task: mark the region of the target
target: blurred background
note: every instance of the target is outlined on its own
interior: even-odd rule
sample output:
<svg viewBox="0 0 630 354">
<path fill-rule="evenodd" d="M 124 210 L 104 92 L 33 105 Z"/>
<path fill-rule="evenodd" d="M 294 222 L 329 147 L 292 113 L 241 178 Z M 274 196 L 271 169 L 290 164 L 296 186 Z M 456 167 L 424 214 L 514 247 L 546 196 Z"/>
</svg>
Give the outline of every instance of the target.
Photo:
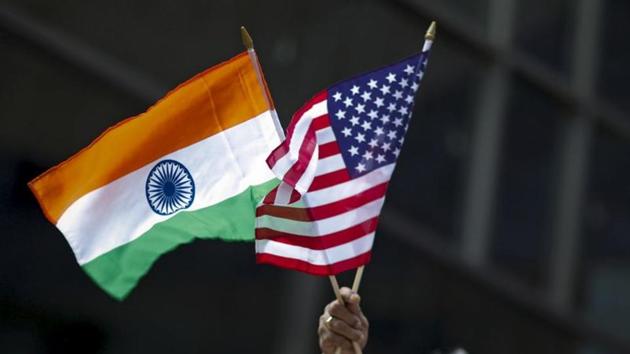
<svg viewBox="0 0 630 354">
<path fill-rule="evenodd" d="M 598 354 L 630 353 L 630 80 L 629 1 L 620 0 L 382 0 L 264 1 L 136 0 L 82 1 L 0 0 L 0 329 L 0 353 L 238 353 L 317 354 L 316 325 L 323 306 L 334 298 L 328 280 L 254 264 L 253 244 L 198 241 L 162 256 L 128 299 L 120 303 L 106 296 L 81 270 L 61 233 L 45 220 L 25 183 L 81 148 L 118 120 L 140 113 L 171 88 L 200 71 L 242 51 L 238 27 L 245 24 L 252 35 L 284 126 L 299 106 L 314 93 L 338 80 L 392 62 L 419 49 L 429 21 L 438 20 L 438 36 L 405 145 L 381 219 L 372 263 L 367 266 L 362 288 L 364 309 L 372 324 L 367 353 L 425 353 L 462 346 L 470 353 L 565 353 Z M 350 285 L 353 273 L 340 278 Z"/>
</svg>

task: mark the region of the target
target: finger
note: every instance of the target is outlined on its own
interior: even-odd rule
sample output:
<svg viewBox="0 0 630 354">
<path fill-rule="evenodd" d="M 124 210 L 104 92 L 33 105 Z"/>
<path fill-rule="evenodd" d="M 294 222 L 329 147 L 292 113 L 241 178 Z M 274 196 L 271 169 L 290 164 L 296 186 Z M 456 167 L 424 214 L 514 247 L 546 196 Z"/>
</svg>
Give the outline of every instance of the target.
<svg viewBox="0 0 630 354">
<path fill-rule="evenodd" d="M 353 328 L 346 323 L 341 320 L 332 317 L 332 321 L 327 321 L 327 327 L 333 332 L 342 336 L 343 336 L 351 341 L 359 341 L 363 338 L 363 334 L 358 330 Z"/>
<path fill-rule="evenodd" d="M 353 292 L 350 288 L 344 287 L 339 290 L 344 300 L 344 304 L 347 306 L 350 311 L 357 315 L 361 314 L 360 305 L 361 297 L 355 292 Z"/>
<path fill-rule="evenodd" d="M 360 317 L 351 312 L 347 307 L 342 305 L 338 303 L 333 304 L 327 309 L 331 316 L 341 320 L 348 324 L 348 325 L 357 329 L 361 329 L 362 323 Z"/>
<path fill-rule="evenodd" d="M 345 303 L 348 303 L 350 300 L 351 296 L 353 293 L 351 289 L 347 287 L 343 287 L 340 289 L 340 293 Z"/>
<path fill-rule="evenodd" d="M 366 330 L 369 329 L 369 322 L 365 315 L 362 312 L 359 317 L 361 321 L 362 326 L 361 328 Z"/>
<path fill-rule="evenodd" d="M 326 353 L 335 353 L 336 348 L 341 348 L 344 350 L 352 350 L 353 348 L 352 343 L 346 338 L 332 332 L 328 332 L 320 337 L 320 348 Z"/>
<path fill-rule="evenodd" d="M 362 315 L 361 307 L 360 306 L 361 298 L 359 294 L 355 293 L 353 293 L 350 297 L 348 302 L 347 303 L 347 307 L 353 314 L 358 315 Z"/>
</svg>

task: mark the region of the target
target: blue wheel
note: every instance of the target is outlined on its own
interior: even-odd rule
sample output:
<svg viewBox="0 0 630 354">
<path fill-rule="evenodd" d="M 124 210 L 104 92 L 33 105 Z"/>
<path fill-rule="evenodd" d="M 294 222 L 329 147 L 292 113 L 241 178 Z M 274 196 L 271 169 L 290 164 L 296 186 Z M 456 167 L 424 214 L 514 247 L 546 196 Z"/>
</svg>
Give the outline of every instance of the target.
<svg viewBox="0 0 630 354">
<path fill-rule="evenodd" d="M 162 160 L 152 168 L 147 178 L 146 185 L 146 194 L 147 200 L 152 210 L 156 213 L 162 215 L 169 215 L 174 213 L 179 210 L 188 208 L 192 204 L 195 194 L 195 186 L 192 176 L 186 167 L 178 161 L 172 160 Z"/>
</svg>

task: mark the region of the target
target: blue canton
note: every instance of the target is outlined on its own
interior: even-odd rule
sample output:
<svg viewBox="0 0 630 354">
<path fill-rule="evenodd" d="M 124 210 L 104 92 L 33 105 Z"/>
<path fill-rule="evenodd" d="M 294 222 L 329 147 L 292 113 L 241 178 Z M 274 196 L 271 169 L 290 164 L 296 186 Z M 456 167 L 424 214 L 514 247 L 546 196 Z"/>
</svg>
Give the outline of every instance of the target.
<svg viewBox="0 0 630 354">
<path fill-rule="evenodd" d="M 414 99 L 427 64 L 428 52 L 423 52 L 395 64 L 383 68 L 339 83 L 329 88 L 327 105 L 331 124 L 333 130 L 350 177 L 355 178 L 370 172 L 375 169 L 395 162 L 400 152 L 413 110 Z"/>
</svg>

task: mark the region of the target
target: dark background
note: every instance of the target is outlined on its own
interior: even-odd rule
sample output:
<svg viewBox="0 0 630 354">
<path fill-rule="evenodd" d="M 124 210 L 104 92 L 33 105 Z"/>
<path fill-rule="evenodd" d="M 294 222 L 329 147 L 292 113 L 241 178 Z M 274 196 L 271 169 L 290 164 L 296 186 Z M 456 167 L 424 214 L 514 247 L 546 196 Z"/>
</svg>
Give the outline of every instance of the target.
<svg viewBox="0 0 630 354">
<path fill-rule="evenodd" d="M 166 91 L 200 71 L 243 50 L 237 29 L 246 24 L 253 38 L 283 125 L 300 105 L 314 93 L 340 79 L 388 63 L 418 50 L 431 18 L 439 22 L 438 36 L 403 152 L 387 197 L 372 263 L 367 267 L 362 289 L 365 310 L 372 324 L 367 353 L 429 353 L 437 349 L 461 346 L 471 353 L 630 353 L 630 80 L 629 1 L 620 0 L 541 0 L 259 1 L 137 0 L 84 1 L 0 0 L 0 317 L 0 353 L 317 353 L 316 326 L 322 307 L 334 298 L 327 280 L 254 264 L 253 244 L 197 241 L 162 257 L 125 302 L 117 302 L 98 289 L 80 269 L 62 235 L 44 219 L 25 183 L 78 150 L 115 122 L 141 112 Z M 350 285 L 352 273 L 341 278 Z"/>
</svg>

